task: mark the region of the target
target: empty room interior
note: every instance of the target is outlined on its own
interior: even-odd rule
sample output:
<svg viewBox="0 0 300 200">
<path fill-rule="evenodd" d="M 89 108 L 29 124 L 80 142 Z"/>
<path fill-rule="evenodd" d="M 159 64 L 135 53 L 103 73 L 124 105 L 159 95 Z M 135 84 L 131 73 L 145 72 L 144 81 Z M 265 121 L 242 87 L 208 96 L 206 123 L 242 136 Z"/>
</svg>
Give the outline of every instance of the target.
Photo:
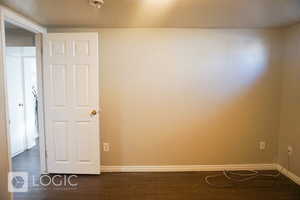
<svg viewBox="0 0 300 200">
<path fill-rule="evenodd" d="M 155 200 L 251 200 L 255 199 L 290 200 L 300 200 L 300 10 L 300 0 L 75 0 L 0 0 L 0 200 L 7 200 L 117 200 L 121 199 L 136 200 L 144 199 Z"/>
</svg>

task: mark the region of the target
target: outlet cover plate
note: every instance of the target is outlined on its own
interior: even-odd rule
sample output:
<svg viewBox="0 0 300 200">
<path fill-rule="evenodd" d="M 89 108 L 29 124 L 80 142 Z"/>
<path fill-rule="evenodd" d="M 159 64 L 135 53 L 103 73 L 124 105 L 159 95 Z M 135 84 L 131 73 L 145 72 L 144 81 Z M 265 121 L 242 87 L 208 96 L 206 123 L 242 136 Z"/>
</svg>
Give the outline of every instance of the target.
<svg viewBox="0 0 300 200">
<path fill-rule="evenodd" d="M 261 149 L 262 151 L 266 149 L 266 142 L 265 141 L 261 141 L 259 144 L 260 151 Z"/>
<path fill-rule="evenodd" d="M 103 143 L 103 151 L 106 152 L 110 151 L 110 144 L 108 143 Z"/>
<path fill-rule="evenodd" d="M 288 154 L 291 155 L 292 155 L 293 151 L 293 150 L 292 146 L 288 146 Z"/>
</svg>

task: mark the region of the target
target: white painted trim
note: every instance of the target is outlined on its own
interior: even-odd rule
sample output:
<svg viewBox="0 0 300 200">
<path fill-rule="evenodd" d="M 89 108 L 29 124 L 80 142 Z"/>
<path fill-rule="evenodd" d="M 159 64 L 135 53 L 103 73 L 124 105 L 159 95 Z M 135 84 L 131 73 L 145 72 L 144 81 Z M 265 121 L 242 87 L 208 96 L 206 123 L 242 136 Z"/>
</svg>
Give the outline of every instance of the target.
<svg viewBox="0 0 300 200">
<path fill-rule="evenodd" d="M 233 170 L 275 170 L 277 165 L 273 164 L 237 164 L 235 165 L 176 165 L 154 166 L 101 166 L 101 171 L 104 172 L 175 172 L 194 171 L 212 171 Z"/>
<path fill-rule="evenodd" d="M 11 159 L 17 156 L 27 150 L 25 149 L 23 149 L 17 152 L 13 153 L 12 152 Z"/>
<path fill-rule="evenodd" d="M 4 118 L 5 122 L 6 121 L 4 129 L 5 129 L 6 134 L 6 138 L 2 138 L 6 140 L 8 156 L 8 167 L 10 171 L 12 169 L 11 150 L 10 146 L 9 127 L 9 123 L 7 119 L 9 119 L 8 112 L 8 104 L 7 92 L 6 87 L 7 89 L 6 82 L 6 75 L 5 77 L 6 71 L 5 67 L 6 61 L 6 55 L 5 31 L 5 27 L 4 20 L 5 20 L 3 11 L 4 10 L 0 9 L 0 53 L 0 76 L 4 77 L 3 78 L 3 82 L 0 83 L 1 90 L 4 91 L 4 101 L 6 101 L 1 103 L 5 103 Z M 9 193 L 9 199 L 13 200 L 13 193 Z"/>
<path fill-rule="evenodd" d="M 4 6 L 0 6 L 0 8 L 3 14 L 4 18 L 4 20 L 11 23 L 15 25 L 23 28 L 29 31 L 36 33 L 47 33 L 47 29 L 30 20 L 19 14 Z"/>
<path fill-rule="evenodd" d="M 296 184 L 300 185 L 300 177 L 290 171 L 279 164 L 276 164 L 276 169 L 279 171 L 288 178 L 295 182 Z"/>
<path fill-rule="evenodd" d="M 40 165 L 41 173 L 43 174 L 47 173 L 46 149 L 46 138 L 44 126 L 44 118 L 45 120 L 44 113 L 44 93 L 43 88 L 44 90 L 43 83 L 43 65 L 42 44 L 42 37 L 43 37 L 42 33 L 38 33 L 40 34 L 36 34 L 35 38 L 36 44 L 36 62 L 37 60 L 36 67 L 37 71 L 38 97 L 38 109 L 39 131 L 38 129 L 40 152 Z"/>
<path fill-rule="evenodd" d="M 25 150 L 30 149 L 28 148 L 29 146 L 28 142 L 27 121 L 26 115 L 27 109 L 26 110 L 25 91 L 25 80 L 24 63 L 23 54 L 23 50 L 22 48 L 21 57 L 21 67 L 22 79 L 21 77 L 22 81 L 22 92 L 23 110 L 24 108 L 23 113 L 23 117 L 24 121 L 23 121 L 25 125 L 25 136 L 24 140 Z M 7 93 L 8 91 L 9 87 L 8 89 L 7 87 Z M 7 107 L 9 104 L 8 102 Z M 11 114 L 10 112 L 9 114 Z"/>
</svg>

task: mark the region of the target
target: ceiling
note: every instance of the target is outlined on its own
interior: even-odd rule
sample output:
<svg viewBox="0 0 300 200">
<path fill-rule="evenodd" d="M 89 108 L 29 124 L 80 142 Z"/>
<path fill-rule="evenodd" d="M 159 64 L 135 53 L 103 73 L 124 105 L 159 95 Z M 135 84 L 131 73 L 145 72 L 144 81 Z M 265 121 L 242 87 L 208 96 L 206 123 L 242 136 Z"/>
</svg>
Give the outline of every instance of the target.
<svg viewBox="0 0 300 200">
<path fill-rule="evenodd" d="M 30 18 L 39 23 L 48 27 L 190 27 L 213 28 L 252 28 L 275 27 L 284 26 L 300 22 L 300 0 L 105 0 L 104 6 L 100 9 L 92 7 L 88 4 L 88 0 L 0 0 L 0 3 Z"/>
</svg>

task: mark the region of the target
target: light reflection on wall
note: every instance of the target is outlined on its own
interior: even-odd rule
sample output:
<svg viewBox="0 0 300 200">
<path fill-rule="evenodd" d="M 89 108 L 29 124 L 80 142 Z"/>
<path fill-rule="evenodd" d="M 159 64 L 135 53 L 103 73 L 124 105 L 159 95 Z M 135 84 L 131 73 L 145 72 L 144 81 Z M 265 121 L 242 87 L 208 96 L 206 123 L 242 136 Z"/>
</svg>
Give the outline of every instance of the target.
<svg viewBox="0 0 300 200">
<path fill-rule="evenodd" d="M 231 98 L 240 93 L 247 90 L 247 88 L 252 86 L 264 73 L 269 63 L 269 55 L 268 51 L 262 41 L 256 40 L 252 40 L 247 43 L 243 43 L 232 48 L 234 51 L 230 53 L 229 65 L 230 69 L 224 71 L 224 76 L 228 76 L 224 79 L 228 80 L 224 82 L 223 81 L 224 87 L 230 89 L 228 90 L 225 89 L 223 95 L 228 98 Z"/>
<path fill-rule="evenodd" d="M 181 45 L 181 47 L 177 47 L 176 54 L 172 58 L 173 70 L 177 70 L 177 78 L 183 86 L 179 85 L 177 87 L 182 87 L 186 97 L 190 95 L 198 98 L 201 103 L 201 112 L 206 113 L 206 117 L 215 115 L 220 112 L 223 108 L 230 105 L 241 97 L 247 95 L 257 87 L 264 78 L 270 69 L 270 61 L 271 57 L 270 52 L 270 45 L 264 39 L 260 40 L 258 36 L 239 36 L 227 34 L 225 30 L 223 36 L 217 36 L 211 31 L 207 31 L 206 38 L 199 36 L 199 41 L 190 41 L 187 37 Z M 176 49 L 175 45 L 172 49 Z"/>
</svg>

